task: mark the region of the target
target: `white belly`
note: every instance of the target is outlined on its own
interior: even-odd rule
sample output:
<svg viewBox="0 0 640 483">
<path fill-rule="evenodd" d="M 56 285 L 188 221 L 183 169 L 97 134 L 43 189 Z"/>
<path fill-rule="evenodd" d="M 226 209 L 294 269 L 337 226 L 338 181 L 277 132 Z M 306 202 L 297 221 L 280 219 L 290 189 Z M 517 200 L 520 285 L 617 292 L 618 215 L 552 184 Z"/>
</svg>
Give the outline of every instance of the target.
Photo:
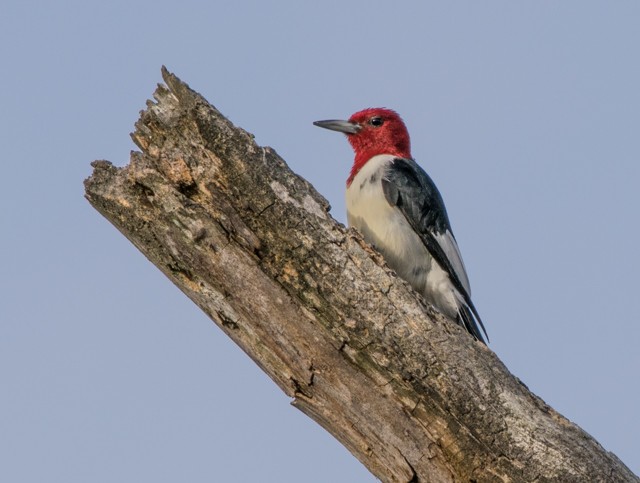
<svg viewBox="0 0 640 483">
<path fill-rule="evenodd" d="M 455 318 L 458 313 L 458 302 L 460 298 L 448 275 L 431 256 L 420 238 L 409 224 L 402 212 L 387 202 L 382 187 L 381 180 L 386 168 L 395 157 L 391 155 L 378 155 L 369 160 L 354 178 L 346 193 L 347 216 L 349 224 L 359 230 L 367 242 L 375 246 L 383 255 L 388 265 L 439 310 L 450 317 Z"/>
</svg>

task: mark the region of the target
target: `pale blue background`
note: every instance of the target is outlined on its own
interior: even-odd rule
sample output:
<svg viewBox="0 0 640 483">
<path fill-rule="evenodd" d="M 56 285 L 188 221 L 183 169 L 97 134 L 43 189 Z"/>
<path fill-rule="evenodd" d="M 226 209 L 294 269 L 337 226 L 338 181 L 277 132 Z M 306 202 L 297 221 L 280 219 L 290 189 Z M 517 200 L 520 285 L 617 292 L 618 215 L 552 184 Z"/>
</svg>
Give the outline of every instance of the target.
<svg viewBox="0 0 640 483">
<path fill-rule="evenodd" d="M 352 155 L 343 136 L 313 127 L 313 120 L 348 116 L 363 107 L 384 106 L 399 110 L 411 129 L 414 155 L 440 186 L 471 278 L 475 301 L 491 336 L 491 347 L 513 372 L 548 403 L 589 432 L 636 471 L 640 472 L 639 301 L 640 239 L 640 5 L 638 1 L 459 1 L 423 2 L 333 1 L 35 2 L 4 0 L 0 6 L 0 154 L 2 158 L 0 267 L 0 481 L 7 482 L 357 482 L 373 480 L 366 470 L 323 430 L 293 408 L 277 387 L 154 267 L 83 199 L 82 180 L 90 174 L 89 161 L 104 158 L 123 166 L 134 146 L 127 136 L 159 79 L 162 63 L 204 95 L 235 122 L 275 149 L 332 202 L 334 217 L 344 222 L 343 190 Z"/>
</svg>

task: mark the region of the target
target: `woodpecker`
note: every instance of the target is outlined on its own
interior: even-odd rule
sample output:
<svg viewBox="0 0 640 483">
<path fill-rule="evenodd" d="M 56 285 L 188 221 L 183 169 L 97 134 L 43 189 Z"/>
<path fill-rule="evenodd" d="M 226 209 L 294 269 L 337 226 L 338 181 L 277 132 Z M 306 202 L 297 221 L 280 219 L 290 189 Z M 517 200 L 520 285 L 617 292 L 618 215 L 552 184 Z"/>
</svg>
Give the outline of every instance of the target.
<svg viewBox="0 0 640 483">
<path fill-rule="evenodd" d="M 370 108 L 355 113 L 347 120 L 333 120 L 315 121 L 314 125 L 345 134 L 355 153 L 355 158 L 347 181 L 346 200 L 348 223 L 359 231 L 367 242 L 373 245 L 383 256 L 389 266 L 437 309 L 463 327 L 476 339 L 484 343 L 479 327 L 488 335 L 472 301 L 469 281 L 456 240 L 453 234 L 442 197 L 431 178 L 411 157 L 409 133 L 401 117 L 393 110 L 382 108 Z"/>
</svg>

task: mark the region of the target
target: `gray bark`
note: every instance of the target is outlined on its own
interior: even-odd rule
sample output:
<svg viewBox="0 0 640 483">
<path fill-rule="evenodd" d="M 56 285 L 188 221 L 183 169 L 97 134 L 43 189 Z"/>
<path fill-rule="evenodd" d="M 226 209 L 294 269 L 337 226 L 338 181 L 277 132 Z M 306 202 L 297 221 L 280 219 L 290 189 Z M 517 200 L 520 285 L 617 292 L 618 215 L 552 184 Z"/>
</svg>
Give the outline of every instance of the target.
<svg viewBox="0 0 640 483">
<path fill-rule="evenodd" d="M 381 480 L 411 482 L 490 481 L 623 482 L 640 481 L 627 467 L 580 428 L 553 410 L 510 373 L 493 352 L 433 310 L 386 266 L 383 261 L 355 232 L 346 229 L 328 214 L 329 204 L 310 184 L 293 173 L 272 148 L 257 146 L 250 134 L 234 126 L 201 96 L 163 68 L 164 85 L 159 86 L 131 135 L 141 151 L 132 154 L 129 166 L 118 168 L 106 161 L 93 162 L 94 172 L 86 182 L 86 198 L 256 362 L 301 410 L 329 431 Z"/>
</svg>

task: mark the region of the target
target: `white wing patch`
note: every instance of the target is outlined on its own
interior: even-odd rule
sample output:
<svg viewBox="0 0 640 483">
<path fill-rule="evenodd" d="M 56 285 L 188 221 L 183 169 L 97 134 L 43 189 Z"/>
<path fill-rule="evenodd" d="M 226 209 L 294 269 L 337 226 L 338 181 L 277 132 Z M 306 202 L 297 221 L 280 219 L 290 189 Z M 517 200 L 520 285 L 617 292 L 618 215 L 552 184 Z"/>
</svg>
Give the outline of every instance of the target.
<svg viewBox="0 0 640 483">
<path fill-rule="evenodd" d="M 470 285 L 463 261 L 457 244 L 451 232 L 448 230 L 442 234 L 434 234 L 434 238 L 442 249 L 449 260 L 457 276 L 470 298 L 471 294 Z"/>
</svg>

